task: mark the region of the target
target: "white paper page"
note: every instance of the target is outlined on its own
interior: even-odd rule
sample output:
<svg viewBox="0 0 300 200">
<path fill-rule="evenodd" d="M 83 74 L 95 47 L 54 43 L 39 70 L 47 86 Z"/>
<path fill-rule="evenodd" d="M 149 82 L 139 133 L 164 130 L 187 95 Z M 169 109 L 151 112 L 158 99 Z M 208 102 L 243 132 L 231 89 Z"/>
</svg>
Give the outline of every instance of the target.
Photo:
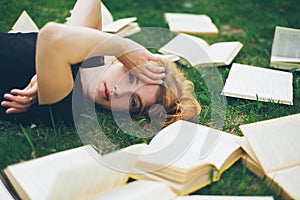
<svg viewBox="0 0 300 200">
<path fill-rule="evenodd" d="M 232 66 L 222 92 L 223 95 L 228 96 L 248 99 L 253 100 L 257 99 L 256 94 L 260 101 L 268 101 L 272 100 L 277 103 L 277 102 L 286 104 L 291 105 L 293 104 L 293 87 L 292 83 L 293 81 L 293 77 L 292 73 L 251 66 L 234 63 Z"/>
<path fill-rule="evenodd" d="M 208 53 L 211 58 L 213 62 L 218 63 L 223 63 L 227 65 L 229 65 L 239 52 L 243 45 L 239 42 L 220 42 L 211 45 L 208 51 Z"/>
<path fill-rule="evenodd" d="M 239 137 L 241 138 L 237 140 L 239 144 L 240 144 L 242 148 L 251 158 L 252 159 L 257 163 L 259 163 L 259 161 L 256 156 L 254 152 L 248 142 L 245 137 Z"/>
<path fill-rule="evenodd" d="M 39 30 L 35 23 L 28 14 L 25 10 L 24 10 L 13 26 L 11 31 L 9 32 L 20 32 L 24 33 L 31 32 L 38 32 Z"/>
<path fill-rule="evenodd" d="M 130 18 L 125 18 L 114 21 L 114 22 L 103 26 L 102 30 L 105 32 L 108 32 L 115 33 L 122 29 L 123 28 L 127 25 L 137 20 L 137 18 L 136 17 L 132 17 Z"/>
<path fill-rule="evenodd" d="M 265 172 L 270 172 L 292 166 L 294 166 L 300 163 L 300 130 L 300 114 L 283 117 L 254 123 L 240 126 L 240 128 L 243 133 L 251 146 L 261 165 Z"/>
<path fill-rule="evenodd" d="M 215 34 L 218 33 L 218 29 L 215 25 L 207 15 L 196 14 L 176 13 L 165 13 L 165 18 L 168 23 L 170 30 L 182 32 L 201 33 L 211 33 Z"/>
<path fill-rule="evenodd" d="M 114 20 L 112 15 L 110 11 L 108 9 L 103 3 L 102 1 L 101 4 L 101 8 L 102 22 L 102 26 L 104 26 L 108 24 L 113 23 Z"/>
<path fill-rule="evenodd" d="M 145 148 L 146 144 L 136 144 L 138 145 L 133 145 L 119 151 L 114 152 L 103 156 L 101 156 L 96 152 L 90 148 L 89 152 L 94 159 L 90 159 L 89 161 L 82 162 L 82 164 L 78 166 L 75 166 L 68 170 L 61 170 L 51 190 L 51 197 L 48 198 L 53 200 L 60 199 L 70 199 L 68 200 L 77 199 L 82 199 L 82 200 L 91 198 L 101 193 L 109 191 L 118 187 L 123 186 L 127 182 L 128 178 L 130 172 L 136 163 L 137 158 L 140 152 Z"/>
<path fill-rule="evenodd" d="M 296 63 L 300 63 L 300 58 L 289 58 L 285 57 L 271 56 L 271 62 L 285 62 Z"/>
<path fill-rule="evenodd" d="M 56 195 L 66 195 L 66 199 L 68 195 L 64 194 L 73 190 L 79 193 L 88 190 L 90 186 L 89 183 L 94 183 L 96 180 L 106 184 L 102 189 L 107 189 L 110 187 L 121 184 L 120 182 L 124 181 L 128 177 L 127 173 L 123 174 L 113 169 L 103 167 L 96 156 L 92 156 L 91 153 L 99 156 L 97 152 L 90 146 L 84 146 L 73 149 L 56 153 L 43 157 L 19 164 L 13 165 L 8 167 L 11 173 L 18 181 L 21 187 L 30 195 L 30 199 L 37 199 L 56 198 Z M 135 164 L 135 160 L 125 162 L 123 158 L 119 158 L 117 151 L 116 153 L 108 154 L 110 156 L 104 156 L 111 160 L 124 161 L 120 167 L 131 167 Z M 102 174 L 101 170 L 113 177 L 109 177 L 107 180 L 99 179 L 94 179 L 94 177 L 100 177 Z M 98 167 L 100 172 L 95 174 L 94 170 Z M 60 192 L 56 192 L 57 190 L 61 191 L 65 191 L 65 193 Z M 138 155 L 131 154 L 136 157 Z M 78 181 L 81 177 L 82 181 Z M 73 187 L 76 187 L 76 191 Z"/>
<path fill-rule="evenodd" d="M 213 163 L 218 169 L 232 152 L 238 149 L 241 146 L 236 142 L 237 136 L 232 135 L 221 131 L 197 124 L 184 121 L 181 121 L 170 127 L 169 126 L 152 139 L 151 143 L 147 146 L 143 152 L 145 155 L 150 154 L 149 156 L 141 157 L 138 159 L 147 162 L 158 163 L 164 166 L 168 166 L 177 167 L 183 169 L 189 169 L 202 164 Z M 203 157 L 200 156 L 205 147 L 207 151 L 207 155 Z M 208 135 L 212 137 L 207 137 Z"/>
<path fill-rule="evenodd" d="M 172 54 L 177 55 L 185 59 L 189 62 L 194 66 L 201 63 L 211 63 L 211 59 L 209 57 L 207 53 L 207 48 L 208 50 L 209 46 L 203 39 L 191 36 L 189 36 L 185 34 L 178 34 L 178 35 L 165 45 L 159 49 L 159 52 L 163 54 Z"/>
<path fill-rule="evenodd" d="M 175 196 L 174 192 L 165 184 L 163 183 L 151 181 L 141 180 L 142 181 L 137 181 L 131 182 L 125 185 L 110 192 L 106 193 L 103 194 L 92 199 L 93 200 L 114 200 L 118 199 L 135 200 L 154 200 L 152 199 L 159 200 L 169 200 L 174 198 Z"/>
<path fill-rule="evenodd" d="M 300 192 L 299 188 L 300 184 L 300 165 L 287 169 L 272 173 L 268 173 L 268 176 L 281 186 L 291 197 L 293 199 L 300 199 Z"/>
<path fill-rule="evenodd" d="M 295 29 L 282 27 L 277 26 L 275 30 L 274 38 L 272 47 L 272 51 L 271 55 L 273 56 L 282 57 L 292 58 L 296 58 L 300 59 L 300 31 L 299 29 Z"/>
<path fill-rule="evenodd" d="M 14 200 L 14 199 L 11 195 L 9 191 L 7 189 L 5 185 L 2 181 L 0 177 L 0 199 L 3 200 Z"/>
</svg>

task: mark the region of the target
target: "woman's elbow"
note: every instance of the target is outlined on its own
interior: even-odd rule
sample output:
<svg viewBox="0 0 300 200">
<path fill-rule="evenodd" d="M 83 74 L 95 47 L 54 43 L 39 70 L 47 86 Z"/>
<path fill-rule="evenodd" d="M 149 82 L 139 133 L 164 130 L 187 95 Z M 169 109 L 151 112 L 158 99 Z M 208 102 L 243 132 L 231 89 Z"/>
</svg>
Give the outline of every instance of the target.
<svg viewBox="0 0 300 200">
<path fill-rule="evenodd" d="M 63 34 L 62 28 L 63 30 L 63 26 L 64 25 L 53 22 L 49 22 L 39 31 L 38 38 L 38 44 L 49 47 L 56 48 L 54 47 L 59 47 L 59 45 L 62 41 L 63 36 L 62 32 Z"/>
</svg>

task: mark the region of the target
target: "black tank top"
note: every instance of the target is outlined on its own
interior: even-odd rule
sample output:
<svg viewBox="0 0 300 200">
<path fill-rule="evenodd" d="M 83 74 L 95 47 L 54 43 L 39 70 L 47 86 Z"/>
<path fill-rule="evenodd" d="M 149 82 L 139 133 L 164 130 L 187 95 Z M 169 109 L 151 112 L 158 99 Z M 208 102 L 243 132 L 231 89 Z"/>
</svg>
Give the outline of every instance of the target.
<svg viewBox="0 0 300 200">
<path fill-rule="evenodd" d="M 35 59 L 36 49 L 37 33 L 0 33 L 0 99 L 3 100 L 3 95 L 11 90 L 11 89 L 16 88 L 22 89 L 26 87 L 35 73 Z M 51 124 L 50 112 L 56 121 L 62 121 L 73 124 L 72 107 L 72 92 L 77 89 L 76 94 L 82 94 L 82 87 L 80 82 L 76 81 L 73 90 L 69 95 L 59 102 L 51 105 L 45 105 L 41 106 L 36 103 L 31 106 L 29 110 L 23 113 L 13 114 L 9 115 L 5 114 L 6 108 L 1 106 L 0 111 L 0 120 L 4 120 L 15 121 L 19 123 L 41 123 Z M 71 66 L 74 81 L 80 67 L 92 67 L 102 65 L 104 60 L 99 57 L 94 57 L 82 63 L 78 63 Z M 75 102 L 79 103 L 83 102 L 83 96 L 76 96 L 82 99 Z"/>
</svg>

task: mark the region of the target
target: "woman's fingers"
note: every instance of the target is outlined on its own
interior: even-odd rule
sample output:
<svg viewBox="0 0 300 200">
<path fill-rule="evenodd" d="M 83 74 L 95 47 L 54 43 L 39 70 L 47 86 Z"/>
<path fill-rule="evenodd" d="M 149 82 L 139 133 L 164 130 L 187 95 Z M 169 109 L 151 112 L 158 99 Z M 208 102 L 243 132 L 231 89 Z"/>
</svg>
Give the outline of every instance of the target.
<svg viewBox="0 0 300 200">
<path fill-rule="evenodd" d="M 15 96 L 8 93 L 4 95 L 4 98 L 9 101 L 13 103 L 14 102 L 18 104 L 24 105 L 33 103 L 33 100 L 35 100 L 35 97 L 21 96 L 19 95 Z"/>
<path fill-rule="evenodd" d="M 29 109 L 27 108 L 20 109 L 14 108 L 9 108 L 6 110 L 6 114 L 13 114 L 27 111 Z"/>
</svg>

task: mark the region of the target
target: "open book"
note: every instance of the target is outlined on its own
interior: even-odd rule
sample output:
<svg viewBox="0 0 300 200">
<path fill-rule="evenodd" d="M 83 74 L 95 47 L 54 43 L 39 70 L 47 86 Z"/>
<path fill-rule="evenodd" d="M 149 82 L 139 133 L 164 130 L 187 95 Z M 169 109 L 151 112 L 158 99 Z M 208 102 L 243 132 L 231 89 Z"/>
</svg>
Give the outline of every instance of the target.
<svg viewBox="0 0 300 200">
<path fill-rule="evenodd" d="M 273 200 L 273 198 L 269 196 L 225 196 L 203 195 L 177 196 L 175 194 L 166 184 L 158 182 L 141 180 L 142 181 L 137 181 L 131 182 L 127 184 L 112 191 L 108 192 L 96 197 L 95 199 L 100 200 L 116 200 L 120 199 L 133 200 L 154 200 L 152 199 L 159 200 Z"/>
<path fill-rule="evenodd" d="M 300 31 L 299 29 L 295 29 L 276 26 L 275 31 L 274 38 L 272 48 L 270 65 L 275 68 L 288 69 L 297 68 L 295 69 L 300 70 Z"/>
<path fill-rule="evenodd" d="M 127 171 L 133 167 L 136 161 L 134 157 L 130 160 L 121 159 L 127 151 L 134 155 L 139 155 L 136 153 L 140 152 L 144 145 L 134 145 L 120 151 L 101 156 L 89 145 L 73 149 L 60 152 L 14 165 L 9 166 L 3 171 L 16 192 L 21 199 L 87 199 L 96 196 L 100 193 L 108 191 L 123 185 L 127 182 L 129 175 L 120 171 L 116 170 L 105 163 L 119 162 L 119 166 L 121 165 L 122 170 Z"/>
<path fill-rule="evenodd" d="M 228 42 L 220 42 L 210 45 L 203 39 L 198 37 L 185 34 L 179 34 L 158 50 L 163 54 L 171 54 L 179 56 L 189 62 L 193 66 L 202 65 L 213 64 L 218 66 L 229 65 L 237 55 L 241 49 L 243 45 L 238 41 Z"/>
<path fill-rule="evenodd" d="M 240 146 L 236 141 L 239 137 L 204 126 L 185 121 L 178 121 L 160 131 L 151 141 L 149 145 L 145 144 L 136 144 L 109 154 L 101 156 L 89 145 L 73 149 L 60 152 L 28 161 L 8 166 L 3 172 L 21 199 L 81 199 L 94 198 L 104 192 L 108 192 L 126 184 L 129 175 L 141 179 L 150 179 L 166 185 L 173 194 L 187 194 L 213 182 L 219 180 L 222 172 L 228 168 L 236 161 L 240 158 L 241 152 Z"/>
<path fill-rule="evenodd" d="M 134 174 L 132 174 L 132 178 L 139 179 L 152 180 L 165 183 L 174 190 L 176 194 L 181 195 L 188 194 L 209 184 L 214 181 L 218 181 L 223 171 L 227 169 L 236 161 L 240 158 L 241 152 L 240 146 L 236 141 L 239 137 L 228 133 L 197 124 L 184 121 L 178 121 L 159 132 L 151 141 L 149 145 L 142 151 L 142 155 L 138 158 Z"/>
<path fill-rule="evenodd" d="M 219 31 L 215 24 L 214 24 L 209 16 L 202 14 L 198 14 L 178 13 L 165 13 L 165 19 L 169 25 L 169 29 L 176 32 L 186 33 L 199 34 L 209 36 L 214 36 L 218 35 Z"/>
<path fill-rule="evenodd" d="M 262 169 L 266 176 L 280 187 L 289 198 L 294 199 L 300 199 L 300 192 L 299 188 L 300 182 L 300 141 L 300 113 L 288 116 L 240 126 L 241 131 L 245 136 L 247 144 L 242 146 L 246 152 L 253 152 L 253 153 L 248 154 L 254 167 L 249 170 Z M 259 171 L 253 171 L 256 173 L 261 173 Z"/>
<path fill-rule="evenodd" d="M 247 65 L 241 64 L 233 63 L 223 89 L 222 94 L 226 96 L 233 97 L 248 99 L 252 100 L 269 101 L 274 101 L 275 103 L 279 103 L 291 105 L 293 104 L 293 75 L 292 73 L 269 69 Z"/>
<path fill-rule="evenodd" d="M 39 29 L 35 23 L 26 11 L 24 10 L 15 23 L 12 28 L 9 32 L 12 33 L 20 32 L 24 33 L 31 32 L 38 32 L 39 30 Z"/>
<path fill-rule="evenodd" d="M 138 19 L 135 17 L 131 17 L 114 20 L 112 13 L 111 13 L 105 5 L 101 1 L 101 5 L 102 25 L 102 31 L 114 34 L 116 34 L 122 37 L 126 37 L 131 35 L 140 31 L 141 29 L 136 21 Z M 70 17 L 67 17 L 66 19 L 67 23 Z M 73 11 L 74 10 L 70 10 L 71 15 Z"/>
</svg>

